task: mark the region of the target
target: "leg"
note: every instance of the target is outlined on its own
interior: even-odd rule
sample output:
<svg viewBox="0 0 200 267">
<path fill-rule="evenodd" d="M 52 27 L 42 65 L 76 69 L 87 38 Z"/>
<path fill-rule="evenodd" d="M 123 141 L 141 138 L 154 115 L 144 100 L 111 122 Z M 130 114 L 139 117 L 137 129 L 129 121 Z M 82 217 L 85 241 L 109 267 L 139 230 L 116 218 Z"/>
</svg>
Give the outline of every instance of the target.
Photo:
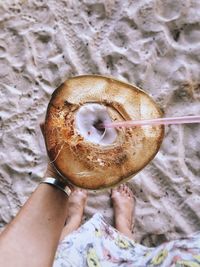
<svg viewBox="0 0 200 267">
<path fill-rule="evenodd" d="M 133 239 L 133 235 L 131 231 L 132 230 L 133 222 L 134 211 L 135 205 L 134 196 L 131 190 L 124 184 L 123 184 L 112 190 L 112 194 L 111 196 L 113 204 L 115 220 L 115 225 L 116 229 L 128 237 L 132 239 Z"/>
<path fill-rule="evenodd" d="M 83 214 L 84 208 L 86 204 L 87 195 L 87 191 L 86 190 L 78 189 L 74 189 L 70 195 L 68 199 L 67 206 L 67 214 L 66 223 L 65 227 L 64 227 L 61 235 L 60 240 L 63 240 L 65 236 L 69 234 L 80 226 Z"/>
</svg>

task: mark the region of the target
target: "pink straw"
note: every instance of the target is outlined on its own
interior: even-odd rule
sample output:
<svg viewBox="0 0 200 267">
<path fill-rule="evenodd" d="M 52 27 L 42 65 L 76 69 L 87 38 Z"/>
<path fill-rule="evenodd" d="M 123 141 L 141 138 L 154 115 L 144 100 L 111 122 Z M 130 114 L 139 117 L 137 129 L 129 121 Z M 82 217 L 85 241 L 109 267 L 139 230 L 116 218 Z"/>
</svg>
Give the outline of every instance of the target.
<svg viewBox="0 0 200 267">
<path fill-rule="evenodd" d="M 164 118 L 149 119 L 147 120 L 138 120 L 126 121 L 118 122 L 106 123 L 102 125 L 106 128 L 127 127 L 139 126 L 148 125 L 162 125 L 177 124 L 181 124 L 196 123 L 200 123 L 200 116 L 186 116 L 182 117 Z"/>
</svg>

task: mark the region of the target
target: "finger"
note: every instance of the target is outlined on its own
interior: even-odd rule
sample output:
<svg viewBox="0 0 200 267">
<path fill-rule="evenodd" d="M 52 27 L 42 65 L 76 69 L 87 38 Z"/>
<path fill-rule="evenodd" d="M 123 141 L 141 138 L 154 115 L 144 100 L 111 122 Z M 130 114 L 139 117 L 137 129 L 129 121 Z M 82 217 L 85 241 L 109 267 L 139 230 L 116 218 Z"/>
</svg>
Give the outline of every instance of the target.
<svg viewBox="0 0 200 267">
<path fill-rule="evenodd" d="M 44 137 L 45 130 L 45 126 L 44 122 L 40 124 L 40 128 L 43 135 Z"/>
</svg>

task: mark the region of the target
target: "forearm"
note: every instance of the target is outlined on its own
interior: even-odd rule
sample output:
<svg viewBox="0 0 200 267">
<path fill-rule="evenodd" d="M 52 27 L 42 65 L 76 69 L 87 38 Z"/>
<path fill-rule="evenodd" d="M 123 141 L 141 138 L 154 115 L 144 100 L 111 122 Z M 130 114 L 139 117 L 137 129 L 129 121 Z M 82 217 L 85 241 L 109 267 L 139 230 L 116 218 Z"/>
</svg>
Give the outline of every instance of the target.
<svg viewBox="0 0 200 267">
<path fill-rule="evenodd" d="M 0 236 L 0 266 L 9 267 L 40 267 L 38 266 L 47 267 L 52 266 L 54 257 L 61 232 L 65 222 L 67 201 L 66 196 L 63 192 L 50 185 L 45 184 L 41 184 L 32 195 L 13 221 L 11 222 Z"/>
</svg>

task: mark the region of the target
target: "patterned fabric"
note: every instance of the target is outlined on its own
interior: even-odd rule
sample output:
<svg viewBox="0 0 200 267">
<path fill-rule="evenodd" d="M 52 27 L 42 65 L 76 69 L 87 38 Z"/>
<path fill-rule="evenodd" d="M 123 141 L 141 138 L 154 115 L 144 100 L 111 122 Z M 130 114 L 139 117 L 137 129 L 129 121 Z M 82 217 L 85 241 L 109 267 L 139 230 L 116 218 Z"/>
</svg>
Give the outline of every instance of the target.
<svg viewBox="0 0 200 267">
<path fill-rule="evenodd" d="M 120 233 L 106 222 L 101 214 L 97 213 L 87 222 L 78 229 L 65 238 L 59 245 L 57 251 L 53 267 L 80 267 L 84 266 L 91 267 L 107 267 L 116 266 L 127 267 L 131 266 L 138 267 L 143 267 L 147 266 L 152 267 L 166 266 L 183 267 L 200 267 L 200 232 L 186 239 L 184 239 L 167 242 L 156 248 L 148 248 L 137 243 Z"/>
</svg>

